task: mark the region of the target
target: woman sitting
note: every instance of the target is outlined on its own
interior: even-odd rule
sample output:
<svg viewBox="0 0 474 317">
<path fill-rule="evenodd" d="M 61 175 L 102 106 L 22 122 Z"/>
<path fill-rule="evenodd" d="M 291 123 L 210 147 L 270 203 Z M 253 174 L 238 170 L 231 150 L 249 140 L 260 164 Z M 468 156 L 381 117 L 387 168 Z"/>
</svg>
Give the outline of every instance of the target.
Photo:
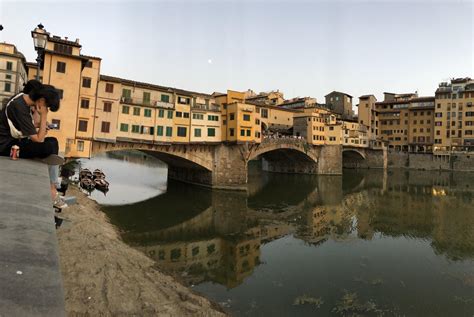
<svg viewBox="0 0 474 317">
<path fill-rule="evenodd" d="M 52 137 L 46 137 L 47 133 L 47 115 L 49 110 L 55 112 L 59 109 L 60 103 L 59 94 L 53 86 L 49 85 L 44 85 L 35 80 L 30 80 L 25 86 L 23 92 L 16 95 L 9 100 L 4 106 L 0 112 L 0 155 L 4 156 L 8 156 L 13 145 L 20 146 L 19 158 L 37 158 L 48 164 L 51 187 L 51 193 L 54 207 L 59 208 L 65 208 L 67 205 L 58 193 L 56 188 L 59 187 L 58 179 L 59 173 L 59 166 L 65 160 L 58 156 L 58 142 L 56 138 Z"/>
</svg>

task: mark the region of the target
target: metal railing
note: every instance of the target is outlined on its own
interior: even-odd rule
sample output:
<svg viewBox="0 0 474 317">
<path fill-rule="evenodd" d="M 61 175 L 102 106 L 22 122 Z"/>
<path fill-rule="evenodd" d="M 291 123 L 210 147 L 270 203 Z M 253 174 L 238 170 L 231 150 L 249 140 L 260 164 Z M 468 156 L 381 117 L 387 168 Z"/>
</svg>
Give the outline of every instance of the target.
<svg viewBox="0 0 474 317">
<path fill-rule="evenodd" d="M 193 109 L 205 110 L 212 111 L 220 111 L 220 106 L 216 104 L 208 104 L 194 103 L 192 106 Z"/>
<path fill-rule="evenodd" d="M 140 98 L 132 97 L 126 97 L 122 96 L 120 100 L 121 102 L 122 103 L 138 105 L 141 105 L 153 107 L 170 108 L 174 108 L 174 104 L 172 103 L 156 100 L 149 100 Z"/>
</svg>

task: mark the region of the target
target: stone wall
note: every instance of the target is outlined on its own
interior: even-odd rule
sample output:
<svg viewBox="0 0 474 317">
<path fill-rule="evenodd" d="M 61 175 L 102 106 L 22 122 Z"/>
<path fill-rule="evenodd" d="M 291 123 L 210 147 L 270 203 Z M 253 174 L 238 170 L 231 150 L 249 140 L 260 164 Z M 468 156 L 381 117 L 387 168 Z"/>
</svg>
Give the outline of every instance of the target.
<svg viewBox="0 0 474 317">
<path fill-rule="evenodd" d="M 451 169 L 455 170 L 456 171 L 474 171 L 474 153 L 470 154 L 466 153 L 461 153 L 463 154 L 452 154 L 450 158 L 451 164 Z"/>
<path fill-rule="evenodd" d="M 244 159 L 241 152 L 241 146 L 227 146 L 223 144 L 215 147 L 214 158 L 214 166 L 212 176 L 212 183 L 214 188 L 227 189 L 239 189 L 246 190 L 247 178 L 247 163 Z"/>
<path fill-rule="evenodd" d="M 269 172 L 284 173 L 309 174 L 318 174 L 318 163 L 309 161 L 299 160 L 294 160 L 290 161 L 286 160 L 272 161 L 264 159 L 262 161 L 262 170 Z"/>
<path fill-rule="evenodd" d="M 405 168 L 423 170 L 443 170 L 466 171 L 474 171 L 474 154 L 462 153 L 456 153 L 449 155 L 434 155 L 430 153 L 416 153 L 394 152 L 388 152 L 388 168 Z"/>
<path fill-rule="evenodd" d="M 318 170 L 318 174 L 325 175 L 342 175 L 342 145 L 326 145 L 319 148 L 319 155 Z"/>
<path fill-rule="evenodd" d="M 451 169 L 450 164 L 450 158 L 447 156 L 439 156 L 433 155 L 429 153 L 409 153 L 408 156 L 408 167 L 411 169 L 437 170 L 447 170 Z"/>
<path fill-rule="evenodd" d="M 401 152 L 389 151 L 387 155 L 387 167 L 390 168 L 409 168 L 408 153 L 404 152 Z"/>
<path fill-rule="evenodd" d="M 386 168 L 388 163 L 387 160 L 387 152 L 384 148 L 384 150 L 376 150 L 366 149 L 366 160 L 368 168 L 382 168 L 380 169 Z"/>
</svg>

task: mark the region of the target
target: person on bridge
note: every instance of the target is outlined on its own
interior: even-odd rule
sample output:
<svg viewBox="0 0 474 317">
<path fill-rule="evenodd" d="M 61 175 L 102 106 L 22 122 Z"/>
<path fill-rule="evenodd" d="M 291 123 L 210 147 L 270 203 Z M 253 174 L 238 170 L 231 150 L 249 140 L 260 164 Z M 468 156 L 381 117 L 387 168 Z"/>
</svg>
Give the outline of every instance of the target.
<svg viewBox="0 0 474 317">
<path fill-rule="evenodd" d="M 47 116 L 49 109 L 53 112 L 58 111 L 60 104 L 60 98 L 58 93 L 54 86 L 41 84 L 38 80 L 29 80 L 25 86 L 22 92 L 12 97 L 4 106 L 0 112 L 0 156 L 9 156 L 11 147 L 17 144 L 20 148 L 20 158 L 25 158 L 32 159 L 37 158 L 48 164 L 51 187 L 51 193 L 54 207 L 61 209 L 67 207 L 67 205 L 57 191 L 57 187 L 59 187 L 59 165 L 64 163 L 64 159 L 58 156 L 58 142 L 56 138 L 52 137 L 46 137 L 48 131 Z"/>
</svg>

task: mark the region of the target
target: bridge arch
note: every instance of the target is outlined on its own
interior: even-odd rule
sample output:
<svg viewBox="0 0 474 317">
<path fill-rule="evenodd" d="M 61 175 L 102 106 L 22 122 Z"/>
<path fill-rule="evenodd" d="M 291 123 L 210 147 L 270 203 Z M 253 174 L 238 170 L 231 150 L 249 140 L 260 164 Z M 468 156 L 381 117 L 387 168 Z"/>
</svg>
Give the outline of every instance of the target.
<svg viewBox="0 0 474 317">
<path fill-rule="evenodd" d="M 365 151 L 355 148 L 343 148 L 342 155 L 342 163 L 344 168 L 354 168 L 365 167 L 366 163 L 366 155 Z"/>
<path fill-rule="evenodd" d="M 167 164 L 168 168 L 168 178 L 204 185 L 212 185 L 214 161 L 213 162 L 214 152 L 213 146 L 207 145 L 171 144 L 149 144 L 130 142 L 121 142 L 112 143 L 98 142 L 94 141 L 92 145 L 91 157 L 102 152 L 107 152 L 123 150 L 137 150 L 148 154 Z"/>
<path fill-rule="evenodd" d="M 262 166 L 263 170 L 271 172 L 290 173 L 295 173 L 316 174 L 318 169 L 318 162 L 319 158 L 317 152 L 307 144 L 305 140 L 288 138 L 282 138 L 280 139 L 266 139 L 260 144 L 254 147 L 246 159 L 247 162 L 257 158 L 262 158 Z"/>
<path fill-rule="evenodd" d="M 307 145 L 306 141 L 299 139 L 283 138 L 281 139 L 266 139 L 252 151 L 247 159 L 248 161 L 256 158 L 270 152 L 277 151 L 294 151 L 298 152 L 306 157 L 316 163 L 318 162 L 318 156 L 311 150 L 309 145 Z"/>
</svg>

